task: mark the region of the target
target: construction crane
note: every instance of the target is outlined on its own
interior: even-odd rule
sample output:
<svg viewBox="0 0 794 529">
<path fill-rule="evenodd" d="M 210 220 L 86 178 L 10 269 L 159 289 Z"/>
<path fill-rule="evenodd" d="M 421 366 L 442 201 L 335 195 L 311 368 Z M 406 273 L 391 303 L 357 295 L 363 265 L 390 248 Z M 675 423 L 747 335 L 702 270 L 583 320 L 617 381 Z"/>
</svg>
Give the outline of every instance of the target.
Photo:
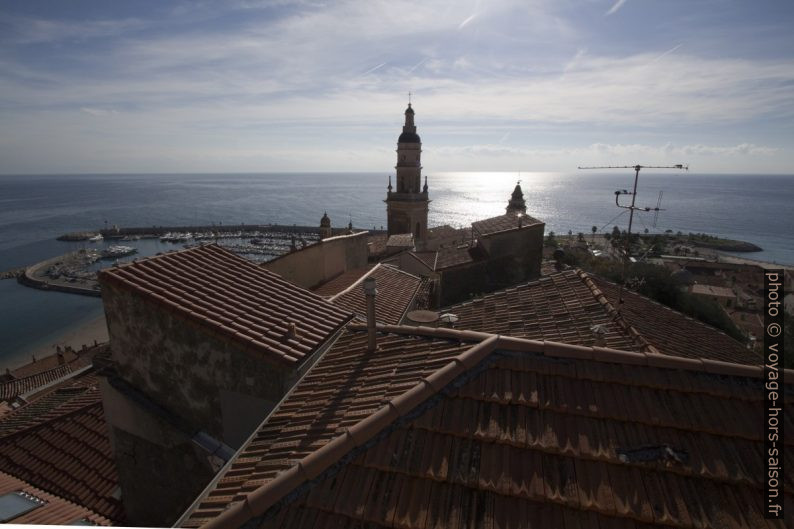
<svg viewBox="0 0 794 529">
<path fill-rule="evenodd" d="M 661 200 L 661 192 L 655 208 L 636 206 L 636 199 L 639 173 L 641 169 L 675 169 L 688 171 L 688 165 L 681 164 L 677 164 L 670 166 L 649 166 L 636 164 L 632 166 L 592 166 L 584 167 L 580 166 L 577 168 L 581 170 L 598 169 L 635 169 L 635 175 L 633 191 L 629 192 L 625 189 L 615 191 L 615 203 L 619 208 L 628 209 L 630 212 L 624 255 L 622 270 L 622 281 L 619 289 L 618 304 L 617 310 L 620 311 L 623 301 L 623 289 L 626 282 L 626 273 L 627 263 L 630 259 L 632 226 L 634 213 L 636 211 L 645 211 L 643 212 L 655 211 L 657 217 L 660 210 Z M 631 195 L 631 205 L 624 205 L 620 204 L 620 197 L 623 195 Z"/>
</svg>

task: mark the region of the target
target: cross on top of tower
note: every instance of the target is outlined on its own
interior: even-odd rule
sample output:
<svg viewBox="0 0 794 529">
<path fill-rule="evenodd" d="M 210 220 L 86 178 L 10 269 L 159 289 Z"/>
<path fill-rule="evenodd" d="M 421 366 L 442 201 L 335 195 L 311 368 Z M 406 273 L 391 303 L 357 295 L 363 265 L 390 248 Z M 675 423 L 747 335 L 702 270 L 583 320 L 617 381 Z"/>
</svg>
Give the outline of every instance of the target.
<svg viewBox="0 0 794 529">
<path fill-rule="evenodd" d="M 411 104 L 411 93 L 409 90 L 408 95 L 408 103 L 410 107 Z"/>
</svg>

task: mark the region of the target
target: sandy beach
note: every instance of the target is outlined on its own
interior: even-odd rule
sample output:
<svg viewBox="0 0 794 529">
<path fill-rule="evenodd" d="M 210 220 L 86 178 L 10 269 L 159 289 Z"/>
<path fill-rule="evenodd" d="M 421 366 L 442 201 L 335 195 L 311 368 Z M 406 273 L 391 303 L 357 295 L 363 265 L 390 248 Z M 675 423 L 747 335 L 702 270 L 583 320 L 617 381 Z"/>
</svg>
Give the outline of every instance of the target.
<svg viewBox="0 0 794 529">
<path fill-rule="evenodd" d="M 100 343 L 108 341 L 108 333 L 104 313 L 98 317 L 64 333 L 49 344 L 39 346 L 26 352 L 25 356 L 20 357 L 9 363 L 12 369 L 31 362 L 31 355 L 41 358 L 55 354 L 57 345 L 63 348 L 70 346 L 76 351 L 80 350 L 83 344 L 89 346 L 94 344 L 94 341 Z"/>
</svg>

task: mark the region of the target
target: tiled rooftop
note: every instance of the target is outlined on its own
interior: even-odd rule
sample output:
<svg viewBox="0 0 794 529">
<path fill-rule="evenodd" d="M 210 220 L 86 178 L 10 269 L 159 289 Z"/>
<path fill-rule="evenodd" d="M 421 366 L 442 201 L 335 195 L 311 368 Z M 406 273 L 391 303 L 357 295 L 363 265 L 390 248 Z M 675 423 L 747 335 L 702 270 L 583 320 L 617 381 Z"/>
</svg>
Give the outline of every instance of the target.
<svg viewBox="0 0 794 529">
<path fill-rule="evenodd" d="M 678 356 L 719 360 L 754 365 L 762 363 L 760 356 L 720 331 L 633 292 L 624 291 L 624 302 L 620 315 L 616 312 L 618 286 L 576 270 L 568 270 L 544 276 L 539 280 L 489 294 L 475 300 L 441 309 L 459 316 L 457 328 L 542 340 L 549 340 L 581 345 L 595 344 L 594 326 L 601 324 L 607 346 L 625 350 L 640 350 Z"/>
<path fill-rule="evenodd" d="M 11 374 L 16 378 L 23 378 L 36 375 L 57 368 L 62 365 L 58 358 L 57 354 L 52 354 L 42 358 L 38 358 L 34 361 L 25 364 L 11 371 Z M 79 354 L 71 350 L 63 351 L 63 363 L 70 363 L 80 358 Z"/>
<path fill-rule="evenodd" d="M 386 244 L 388 237 L 386 234 L 371 234 L 367 236 L 367 243 L 370 257 L 380 256 L 386 252 Z"/>
<path fill-rule="evenodd" d="M 0 418 L 0 469 L 44 490 L 85 507 L 115 522 L 123 520 L 123 509 L 120 501 L 112 496 L 119 485 L 96 378 L 90 374 L 61 385 L 30 403 Z"/>
<path fill-rule="evenodd" d="M 358 281 L 375 266 L 371 264 L 364 267 L 358 268 L 344 272 L 332 279 L 316 287 L 312 288 L 313 292 L 326 298 L 334 296 L 345 290 Z"/>
<path fill-rule="evenodd" d="M 250 527 L 591 527 L 612 528 L 691 527 L 783 527 L 794 522 L 794 514 L 788 508 L 786 521 L 763 520 L 763 490 L 762 369 L 758 367 L 575 346 L 438 329 L 383 327 L 378 352 L 366 353 L 365 334 L 352 331 L 308 373 L 262 427 L 184 525 L 191 526 L 212 521 L 211 527 L 232 527 L 248 522 Z M 794 464 L 794 438 L 788 437 L 784 451 L 786 464 Z M 794 497 L 794 474 L 784 476 L 787 503 Z M 783 391 L 787 403 L 794 404 L 794 388 L 790 383 Z M 784 420 L 794 428 L 794 412 L 789 404 Z"/>
<path fill-rule="evenodd" d="M 321 344 L 352 316 L 348 312 L 326 301 L 320 296 L 289 283 L 276 274 L 215 245 L 206 245 L 162 255 L 105 270 L 100 273 L 100 282 L 108 282 L 136 293 L 269 358 L 291 364 L 301 361 Z M 288 326 L 291 322 L 297 326 L 297 337 L 290 337 Z"/>
<path fill-rule="evenodd" d="M 96 513 L 86 508 L 54 495 L 48 493 L 25 482 L 3 472 L 0 472 L 0 496 L 10 493 L 22 492 L 35 499 L 40 506 L 19 516 L 9 519 L 6 523 L 21 524 L 52 525 L 67 525 L 80 521 L 87 522 L 86 525 L 101 525 L 106 526 L 111 525 L 111 521 Z"/>
<path fill-rule="evenodd" d="M 414 247 L 414 239 L 413 234 L 407 233 L 405 234 L 397 234 L 389 236 L 386 243 L 387 247 Z"/>
<path fill-rule="evenodd" d="M 411 255 L 423 263 L 431 270 L 435 270 L 436 268 L 437 260 L 439 252 L 437 251 L 418 251 L 414 252 L 411 252 Z"/>
<path fill-rule="evenodd" d="M 452 246 L 439 248 L 436 260 L 436 270 L 441 270 L 465 264 L 472 262 L 478 258 L 480 254 L 476 247 L 470 247 L 469 244 L 464 243 L 459 246 Z"/>
<path fill-rule="evenodd" d="M 400 394 L 471 346 L 456 340 L 438 339 L 395 335 L 379 336 L 378 354 L 366 355 L 366 333 L 346 332 L 308 373 L 238 455 L 232 465 L 220 479 L 217 486 L 201 504 L 187 525 L 197 525 L 220 514 L 228 502 L 242 500 L 244 496 L 325 444 L 346 428 L 369 416 L 391 399 Z"/>
<path fill-rule="evenodd" d="M 576 345 L 595 346 L 594 326 L 601 325 L 607 346 L 624 350 L 644 350 L 644 344 L 626 332 L 605 309 L 604 305 L 595 298 L 591 289 L 575 271 L 571 270 L 548 276 L 526 284 L 488 294 L 475 300 L 444 308 L 442 312 L 453 313 L 459 317 L 456 328 L 541 340 L 548 340 Z"/>
<path fill-rule="evenodd" d="M 24 366 L 14 371 L 13 375 L 18 378 L 0 384 L 0 400 L 10 400 L 22 395 L 26 394 L 53 383 L 60 379 L 67 377 L 72 373 L 91 365 L 94 352 L 106 347 L 100 346 L 96 350 L 78 355 L 72 351 L 64 353 L 64 364 L 57 364 L 57 354 Z"/>
<path fill-rule="evenodd" d="M 662 353 L 686 357 L 699 357 L 751 365 L 758 365 L 763 363 L 762 357 L 724 333 L 714 328 L 631 291 L 624 290 L 621 312 L 624 319 L 651 344 Z M 601 278 L 593 277 L 594 283 L 612 305 L 616 306 L 618 299 L 618 286 Z"/>
<path fill-rule="evenodd" d="M 534 218 L 527 215 L 522 215 L 521 220 L 521 226 L 519 226 L 519 221 L 517 215 L 513 214 L 502 215 L 478 221 L 472 223 L 473 230 L 481 236 L 519 228 L 542 224 L 542 222 Z"/>
<path fill-rule="evenodd" d="M 362 276 L 345 290 L 330 298 L 332 303 L 346 310 L 351 311 L 362 317 L 366 318 L 366 298 L 363 291 L 362 282 L 367 276 L 375 279 L 378 292 L 376 299 L 376 322 L 395 324 L 399 322 L 420 293 L 425 292 L 421 288 L 427 280 L 387 265 L 379 264 L 366 274 Z"/>
<path fill-rule="evenodd" d="M 711 296 L 728 298 L 732 299 L 736 298 L 736 293 L 730 288 L 719 286 L 696 284 L 691 286 L 691 292 L 694 294 L 699 294 Z"/>
</svg>

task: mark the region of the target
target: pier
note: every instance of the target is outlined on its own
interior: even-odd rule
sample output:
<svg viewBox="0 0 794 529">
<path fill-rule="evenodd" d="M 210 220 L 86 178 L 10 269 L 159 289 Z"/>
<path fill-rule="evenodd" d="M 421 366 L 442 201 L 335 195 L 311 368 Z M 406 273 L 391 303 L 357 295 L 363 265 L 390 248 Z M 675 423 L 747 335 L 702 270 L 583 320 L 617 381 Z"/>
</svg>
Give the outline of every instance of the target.
<svg viewBox="0 0 794 529">
<path fill-rule="evenodd" d="M 17 281 L 21 284 L 38 289 L 78 294 L 96 297 L 101 297 L 98 283 L 95 274 L 90 274 L 84 271 L 86 266 L 96 261 L 100 257 L 89 252 L 77 251 L 46 260 L 35 264 L 25 269 L 23 273 L 17 276 Z"/>
</svg>

